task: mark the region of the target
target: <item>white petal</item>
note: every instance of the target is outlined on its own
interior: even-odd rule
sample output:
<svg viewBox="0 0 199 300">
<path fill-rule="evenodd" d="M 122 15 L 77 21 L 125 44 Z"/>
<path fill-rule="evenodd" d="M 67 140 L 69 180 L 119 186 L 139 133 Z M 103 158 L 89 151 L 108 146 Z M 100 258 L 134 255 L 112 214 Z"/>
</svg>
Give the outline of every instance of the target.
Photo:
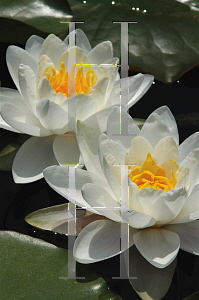
<svg viewBox="0 0 199 300">
<path fill-rule="evenodd" d="M 121 187 L 120 189 L 121 181 L 121 170 L 120 166 L 116 166 L 118 163 L 113 156 L 109 155 L 104 155 L 103 160 L 103 166 L 104 174 L 106 177 L 107 181 L 111 188 L 117 200 L 119 200 L 121 195 Z"/>
<path fill-rule="evenodd" d="M 78 164 L 80 155 L 80 152 L 78 147 L 77 142 L 76 136 L 65 135 L 63 136 L 56 136 L 53 145 L 53 150 L 56 158 L 60 165 L 74 165 Z"/>
<path fill-rule="evenodd" d="M 121 224 L 116 222 L 105 220 L 101 220 L 92 223 L 85 227 L 81 232 L 75 242 L 73 250 L 73 254 L 76 260 L 79 262 L 87 264 L 88 263 L 92 263 L 106 259 L 115 256 L 120 253 L 120 243 L 121 235 L 127 233 L 122 231 L 124 229 L 119 225 Z M 129 247 L 133 245 L 133 240 L 132 236 L 137 231 L 131 229 L 129 236 L 129 244 L 125 251 Z"/>
<path fill-rule="evenodd" d="M 58 104 L 60 103 L 58 95 L 57 95 L 48 79 L 46 77 L 42 77 L 42 78 L 38 86 L 38 100 L 45 98 L 49 99 L 50 101 L 55 103 Z"/>
<path fill-rule="evenodd" d="M 140 191 L 138 187 L 135 183 L 130 180 L 128 172 L 127 172 L 123 175 L 122 180 L 123 197 L 122 201 L 124 201 L 124 202 L 130 210 L 139 211 L 137 212 L 144 213 L 144 211 L 141 204 L 140 203 L 138 197 L 136 197 L 136 193 Z"/>
<path fill-rule="evenodd" d="M 88 54 L 88 58 L 91 64 L 97 64 L 97 65 L 101 64 L 110 59 L 113 57 L 113 50 L 112 43 L 109 41 L 104 41 L 93 48 Z"/>
<path fill-rule="evenodd" d="M 180 212 L 177 216 L 171 223 L 171 224 L 175 224 L 191 222 L 199 218 L 199 185 L 196 185 L 191 194 L 186 201 Z"/>
<path fill-rule="evenodd" d="M 177 258 L 167 267 L 163 269 L 160 269 L 153 266 L 144 259 L 135 246 L 130 248 L 129 255 L 129 276 L 134 278 L 130 279 L 129 280 L 132 286 L 142 300 L 159 300 L 163 298 L 167 292 L 169 290 L 177 263 Z"/>
<path fill-rule="evenodd" d="M 87 119 L 85 123 L 90 126 L 93 127 L 98 127 L 100 132 L 105 132 L 107 129 L 107 120 L 110 112 L 113 107 L 114 106 L 110 106 L 110 107 L 103 109 L 92 115 Z"/>
<path fill-rule="evenodd" d="M 29 108 L 32 113 L 37 117 L 36 108 L 36 106 L 38 102 L 38 100 L 35 95 L 36 95 L 36 77 L 31 68 L 28 66 L 22 64 L 19 66 L 18 73 L 19 84 L 21 92 L 21 93 L 25 102 Z"/>
<path fill-rule="evenodd" d="M 88 183 L 82 187 L 82 193 L 83 197 L 90 206 L 103 215 L 108 218 L 114 221 L 119 222 L 120 222 L 120 215 L 119 213 L 120 205 L 106 190 L 96 184 Z"/>
<path fill-rule="evenodd" d="M 60 57 L 67 49 L 67 45 L 56 36 L 54 34 L 50 34 L 44 41 L 41 49 L 40 56 L 45 55 L 49 57 L 56 66 L 58 62 Z"/>
<path fill-rule="evenodd" d="M 37 85 L 38 85 L 44 75 L 44 73 L 45 69 L 49 67 L 53 67 L 55 68 L 54 64 L 53 63 L 49 57 L 45 55 L 42 55 L 40 58 L 38 67 L 37 72 L 36 79 Z"/>
<path fill-rule="evenodd" d="M 98 138 L 100 134 L 99 128 L 97 128 L 97 124 L 92 124 L 95 126 L 93 127 L 85 125 L 85 122 L 79 121 L 77 121 L 77 139 L 80 151 L 88 171 L 95 173 L 99 175 L 103 178 L 104 178 L 104 176 L 101 167 L 98 155 Z"/>
<path fill-rule="evenodd" d="M 192 222 L 183 224 L 177 224 L 165 226 L 165 229 L 178 234 L 180 238 L 180 248 L 185 251 L 194 254 L 199 255 L 199 220 L 197 220 Z"/>
<path fill-rule="evenodd" d="M 90 89 L 89 96 L 92 98 L 97 102 L 98 106 L 98 110 L 100 110 L 104 108 L 105 106 L 105 97 L 109 81 L 107 77 L 106 77 L 99 80 L 97 82 L 91 90 Z"/>
<path fill-rule="evenodd" d="M 173 138 L 174 137 L 168 136 L 163 138 L 156 144 L 156 145 L 154 150 L 152 154 L 153 158 L 155 158 L 156 164 L 159 165 L 163 164 L 163 163 L 172 159 L 176 162 L 179 167 L 180 160 L 179 159 L 178 147 L 176 143 Z"/>
<path fill-rule="evenodd" d="M 72 46 L 74 47 L 71 47 L 61 55 L 56 66 L 57 70 L 59 70 L 61 65 L 61 62 L 64 62 L 65 66 L 65 71 L 68 71 L 68 66 L 69 68 L 69 72 L 71 72 L 72 68 L 73 65 L 76 64 L 76 72 L 78 67 L 77 65 L 82 63 L 89 66 L 86 66 L 86 70 L 87 72 L 90 67 L 90 62 L 86 54 L 83 50 L 76 46 Z M 69 77 L 70 79 L 70 76 Z"/>
<path fill-rule="evenodd" d="M 19 65 L 23 63 L 25 65 L 29 66 L 33 71 L 36 76 L 37 71 L 37 67 L 38 65 L 36 59 L 34 58 L 26 51 L 25 50 L 15 46 L 9 46 L 7 50 L 6 56 L 7 64 L 9 71 L 16 86 L 19 91 L 20 91 L 18 79 L 18 69 Z"/>
<path fill-rule="evenodd" d="M 168 127 L 177 145 L 179 145 L 179 137 L 177 125 L 174 117 L 170 110 L 167 106 L 162 106 L 154 111 L 153 113 L 157 113 L 165 123 Z"/>
<path fill-rule="evenodd" d="M 146 160 L 148 153 L 152 153 L 153 151 L 153 149 L 151 145 L 146 138 L 139 136 L 132 139 L 130 148 L 127 150 L 125 158 L 125 164 L 135 165 L 138 166 L 142 166 Z"/>
<path fill-rule="evenodd" d="M 107 123 L 107 136 L 111 139 L 123 145 L 126 150 L 130 147 L 132 138 L 140 134 L 140 130 L 131 117 L 126 111 L 125 109 L 117 107 L 113 107 L 109 115 Z M 121 123 L 120 119 L 124 119 L 128 120 L 127 125 L 128 123 L 127 135 L 120 134 Z"/>
<path fill-rule="evenodd" d="M 126 106 L 129 108 L 133 106 L 148 90 L 151 86 L 152 83 L 154 79 L 154 76 L 147 74 L 143 74 L 144 78 L 144 79 L 141 85 L 132 98 L 129 97 L 130 99 Z"/>
<path fill-rule="evenodd" d="M 85 94 L 78 94 L 72 96 L 66 100 L 61 104 L 61 107 L 66 111 L 70 110 L 69 112 L 71 116 L 72 116 L 77 120 L 79 120 L 84 121 L 95 113 L 97 109 L 97 104 L 89 95 Z M 72 105 L 76 104 L 75 105 L 75 106 Z M 76 110 L 75 108 L 76 105 Z"/>
<path fill-rule="evenodd" d="M 186 201 L 187 196 L 187 192 L 185 188 L 181 187 L 182 188 L 174 189 L 170 190 L 169 192 L 163 191 L 156 201 L 155 200 L 147 210 L 145 210 L 145 213 L 151 216 L 157 221 L 156 225 L 162 225 L 170 222 L 176 218 Z M 144 208 L 145 209 L 143 202 L 142 203 L 142 204 Z"/>
<path fill-rule="evenodd" d="M 167 161 L 162 164 L 161 163 L 161 167 L 165 170 L 166 176 L 170 181 L 172 177 L 172 171 L 175 175 L 178 169 L 178 165 L 172 160 L 169 160 Z"/>
<path fill-rule="evenodd" d="M 130 108 L 127 105 L 127 103 L 131 101 L 128 101 L 134 96 L 141 86 L 143 82 L 144 78 L 144 75 L 142 74 L 138 74 L 136 75 L 129 78 L 123 78 L 115 82 L 110 95 L 107 101 L 107 102 L 106 106 L 110 106 L 116 104 L 120 104 L 121 90 L 122 87 L 123 91 L 122 95 L 124 95 L 124 97 L 121 104 L 127 106 L 126 109 Z M 127 102 L 124 101 L 126 100 Z"/>
<path fill-rule="evenodd" d="M 149 209 L 152 204 L 160 197 L 160 195 L 164 193 L 164 191 L 159 189 L 157 190 L 151 187 L 146 187 L 148 188 L 144 188 L 141 190 L 136 191 L 138 192 L 133 191 L 134 195 L 134 198 L 130 198 L 133 203 L 132 204 L 133 210 L 137 210 L 137 211 L 145 213 L 146 214 L 148 214 Z M 136 205 L 139 208 L 137 209 L 136 209 Z M 136 185 L 133 181 L 132 183 L 135 185 Z M 133 187 L 135 190 L 134 186 Z M 131 182 L 130 180 L 129 182 Z M 141 210 L 142 208 L 142 211 Z"/>
<path fill-rule="evenodd" d="M 198 173 L 197 168 L 199 164 L 199 148 L 197 149 L 192 150 L 182 162 L 180 165 L 182 167 L 187 167 L 189 170 L 189 176 L 188 180 L 187 185 L 190 185 L 194 180 L 194 187 L 199 177 L 199 171 Z"/>
<path fill-rule="evenodd" d="M 163 138 L 167 136 L 172 136 L 168 127 L 161 118 L 158 114 L 153 112 L 147 119 L 142 128 L 140 134 L 140 136 L 144 137 L 149 141 L 153 148 L 155 148 L 156 144 Z"/>
<path fill-rule="evenodd" d="M 112 140 L 106 135 L 103 132 L 99 137 L 98 144 L 99 142 L 99 155 L 101 166 L 103 166 L 103 160 L 104 154 L 110 154 L 115 157 L 115 158 L 119 164 L 124 164 L 125 162 L 125 149 L 118 143 Z"/>
<path fill-rule="evenodd" d="M 39 61 L 41 48 L 44 41 L 44 39 L 36 35 L 32 35 L 27 41 L 25 46 L 25 50 L 32 56 L 34 57 L 36 61 Z"/>
<path fill-rule="evenodd" d="M 62 166 L 53 166 L 44 170 L 44 177 L 48 184 L 57 192 L 67 199 L 81 207 L 96 213 L 97 212 L 93 209 L 91 207 L 83 198 L 81 193 L 81 189 L 84 184 L 89 183 L 94 183 L 99 185 L 102 187 L 107 188 L 107 183 L 98 176 L 95 174 L 91 174 L 93 173 L 80 169 L 76 169 L 75 184 L 76 189 L 75 190 L 69 190 L 69 171 L 68 167 Z"/>
<path fill-rule="evenodd" d="M 6 130 L 8 130 L 13 132 L 22 133 L 20 132 L 9 125 L 5 122 L 1 116 L 0 114 L 0 128 L 2 128 Z"/>
<path fill-rule="evenodd" d="M 43 171 L 46 167 L 57 164 L 53 151 L 52 146 L 55 137 L 44 137 L 40 138 L 36 137 L 32 137 L 26 141 L 21 147 L 17 153 L 14 160 L 12 168 L 13 176 L 15 183 L 26 183 L 35 181 L 43 177 Z"/>
<path fill-rule="evenodd" d="M 168 266 L 176 257 L 179 250 L 180 245 L 180 241 L 179 237 L 176 233 L 170 232 L 161 228 L 148 228 L 140 231 L 133 236 L 134 243 L 139 251 L 146 260 L 154 266 L 158 268 L 164 268 Z"/>
<path fill-rule="evenodd" d="M 63 134 L 69 131 L 69 127 L 68 123 L 69 123 L 71 119 L 68 113 L 55 103 L 50 101 L 46 98 L 44 98 L 38 102 L 37 107 L 36 106 L 37 110 L 38 117 L 40 121 L 44 128 L 45 128 L 50 132 L 56 134 Z"/>
<path fill-rule="evenodd" d="M 195 133 L 190 136 L 184 141 L 183 142 L 179 147 L 179 149 L 180 161 L 182 162 L 191 151 L 197 148 L 199 148 L 199 132 L 197 132 Z"/>
<path fill-rule="evenodd" d="M 16 107 L 22 111 L 27 112 L 25 113 L 30 113 L 30 111 L 21 95 L 18 90 L 16 90 L 8 88 L 1 87 L 0 92 L 0 110 L 3 105 L 3 104 L 8 103 L 15 105 Z"/>
<path fill-rule="evenodd" d="M 64 41 L 68 47 L 68 38 L 76 39 L 76 45 L 83 50 L 86 54 L 92 50 L 90 49 L 92 49 L 89 41 L 87 37 L 84 32 L 80 29 L 79 28 L 75 30 L 70 33 L 64 40 Z"/>
<path fill-rule="evenodd" d="M 153 226 L 154 224 L 155 226 L 156 220 L 154 218 L 145 214 L 137 212 L 138 211 L 132 211 L 128 212 L 128 222 L 130 226 L 137 229 L 141 229 Z"/>
<path fill-rule="evenodd" d="M 1 114 L 5 122 L 9 124 L 12 127 L 20 132 L 27 134 L 29 134 L 35 136 L 45 136 L 52 135 L 42 127 L 38 119 L 35 118 L 33 114 L 31 114 L 25 113 L 13 105 L 9 104 L 4 104 L 1 110 Z"/>
</svg>

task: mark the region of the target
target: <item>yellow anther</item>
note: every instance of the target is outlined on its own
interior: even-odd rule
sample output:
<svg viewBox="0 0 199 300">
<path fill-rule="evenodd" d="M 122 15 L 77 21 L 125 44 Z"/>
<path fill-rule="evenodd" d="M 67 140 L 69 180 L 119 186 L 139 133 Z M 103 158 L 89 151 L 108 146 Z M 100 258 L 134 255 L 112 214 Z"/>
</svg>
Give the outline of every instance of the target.
<svg viewBox="0 0 199 300">
<path fill-rule="evenodd" d="M 146 187 L 152 187 L 157 190 L 157 189 L 161 189 L 167 191 L 168 191 L 174 188 L 177 182 L 177 180 L 174 174 L 174 172 L 172 172 L 172 177 L 170 181 L 166 176 L 166 173 L 164 169 L 160 166 L 156 165 L 155 161 L 154 161 L 151 156 L 149 152 L 146 159 L 142 167 L 140 166 L 135 167 L 129 175 L 129 178 L 140 188 L 138 189 L 142 189 Z"/>
</svg>

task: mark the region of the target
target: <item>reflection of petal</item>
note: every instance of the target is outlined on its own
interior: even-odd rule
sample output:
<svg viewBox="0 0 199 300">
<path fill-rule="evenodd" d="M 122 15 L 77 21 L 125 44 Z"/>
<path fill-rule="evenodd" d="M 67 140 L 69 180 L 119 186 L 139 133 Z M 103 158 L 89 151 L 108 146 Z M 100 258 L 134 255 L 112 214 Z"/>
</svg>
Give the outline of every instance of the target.
<svg viewBox="0 0 199 300">
<path fill-rule="evenodd" d="M 129 249 L 129 277 L 137 277 L 137 279 L 131 279 L 129 280 L 134 289 L 142 300 L 158 300 L 162 299 L 169 289 L 174 273 L 177 263 L 177 258 L 167 267 L 163 269 L 160 269 L 153 266 L 144 259 L 137 249 L 134 246 Z"/>
<path fill-rule="evenodd" d="M 144 258 L 153 265 L 158 268 L 164 268 L 168 266 L 176 257 L 180 247 L 180 239 L 178 235 L 174 232 L 168 231 L 164 229 L 160 228 L 145 228 L 136 233 L 133 237 L 135 245 Z"/>
</svg>

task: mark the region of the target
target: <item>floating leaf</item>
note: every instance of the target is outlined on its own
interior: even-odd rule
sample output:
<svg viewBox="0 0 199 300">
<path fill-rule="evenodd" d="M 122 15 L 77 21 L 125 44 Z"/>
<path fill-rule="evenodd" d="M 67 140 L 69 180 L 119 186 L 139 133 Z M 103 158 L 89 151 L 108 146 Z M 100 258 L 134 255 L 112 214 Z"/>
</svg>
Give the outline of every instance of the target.
<svg viewBox="0 0 199 300">
<path fill-rule="evenodd" d="M 39 0 L 41 1 L 33 0 L 28 1 L 23 0 L 9 1 L 4 0 L 0 0 L 0 17 L 7 18 L 14 20 L 19 21 L 32 26 L 42 31 L 50 33 L 59 34 L 67 31 L 68 29 L 66 24 L 60 24 L 60 21 L 71 21 L 72 17 L 70 6 L 66 0 L 55 0 L 57 1 L 49 0 Z M 4 32 L 6 32 L 6 27 L 4 27 Z"/>
<path fill-rule="evenodd" d="M 199 298 L 199 292 L 197 292 L 183 299 L 184 300 L 198 300 Z"/>
<path fill-rule="evenodd" d="M 0 298 L 9 300 L 18 299 L 27 299 L 31 300 L 40 299 L 61 299 L 102 300 L 108 300 L 110 299 L 117 300 L 122 299 L 109 290 L 107 283 L 94 272 L 91 265 L 79 265 L 82 275 L 86 279 L 65 279 L 68 275 L 68 251 L 57 247 L 53 245 L 38 239 L 18 233 L 9 231 L 0 231 L 0 238 L 1 270 L 0 279 L 1 285 L 0 294 Z"/>
<path fill-rule="evenodd" d="M 129 24 L 129 57 L 130 69 L 141 70 L 153 74 L 156 79 L 167 83 L 176 81 L 180 77 L 199 62 L 199 44 L 198 40 L 199 30 L 199 11 L 191 10 L 188 5 L 172 0 L 144 0 L 124 1 L 120 3 L 116 1 L 111 2 L 106 0 L 100 1 L 91 1 L 73 0 L 69 0 L 75 20 L 84 20 L 85 24 L 77 24 L 87 35 L 93 46 L 105 40 L 111 40 L 113 44 L 115 56 L 120 56 L 121 42 L 121 25 L 112 23 L 112 21 L 137 21 L 137 24 Z"/>
</svg>

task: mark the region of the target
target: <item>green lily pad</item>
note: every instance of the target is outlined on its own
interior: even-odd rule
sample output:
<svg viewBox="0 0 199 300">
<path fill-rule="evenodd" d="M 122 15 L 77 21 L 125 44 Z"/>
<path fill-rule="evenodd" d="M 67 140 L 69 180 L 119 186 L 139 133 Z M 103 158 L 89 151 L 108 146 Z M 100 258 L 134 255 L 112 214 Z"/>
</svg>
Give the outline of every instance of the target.
<svg viewBox="0 0 199 300">
<path fill-rule="evenodd" d="M 31 0 L 27 2 L 26 0 L 13 0 L 15 1 L 0 0 L 0 17 L 7 18 L 13 20 L 20 21 L 24 23 L 34 27 L 42 31 L 50 33 L 59 34 L 67 31 L 68 29 L 66 24 L 60 24 L 60 21 L 71 21 L 72 17 L 72 13 L 69 5 L 66 0 L 55 0 L 57 1 L 49 0 L 43 0 L 39 1 L 35 0 Z M 4 33 L 6 29 L 4 26 Z"/>
<path fill-rule="evenodd" d="M 183 299 L 184 300 L 198 300 L 199 298 L 199 292 L 197 292 Z"/>
<path fill-rule="evenodd" d="M 199 45 L 198 41 L 199 29 L 199 10 L 194 10 L 188 5 L 172 0 L 144 0 L 140 1 L 136 0 L 132 1 L 113 1 L 113 5 L 111 1 L 103 0 L 99 2 L 95 0 L 91 2 L 89 0 L 85 3 L 81 0 L 69 0 L 75 20 L 84 20 L 85 24 L 77 24 L 77 27 L 81 28 L 87 35 L 93 46 L 105 40 L 112 40 L 115 56 L 120 56 L 121 30 L 121 25 L 112 23 L 112 21 L 137 21 L 137 24 L 129 24 L 129 61 L 131 70 L 140 70 L 144 72 L 153 74 L 156 79 L 167 83 L 174 82 L 186 72 L 195 66 L 199 61 Z M 198 6 L 199 2 L 195 1 Z"/>
<path fill-rule="evenodd" d="M 57 247 L 41 240 L 15 232 L 7 231 L 0 231 L 0 238 L 1 269 L 0 278 L 1 285 L 0 292 L 0 298 L 8 300 L 19 299 L 27 299 L 31 300 L 40 299 L 54 299 L 61 300 L 65 299 L 98 300 L 98 299 L 105 300 L 111 299 L 116 300 L 122 299 L 119 296 L 114 294 L 109 288 L 106 282 L 94 272 L 91 265 L 82 265 L 78 264 L 81 270 L 81 277 L 85 277 L 85 279 L 65 279 L 68 275 L 68 251 Z"/>
</svg>

